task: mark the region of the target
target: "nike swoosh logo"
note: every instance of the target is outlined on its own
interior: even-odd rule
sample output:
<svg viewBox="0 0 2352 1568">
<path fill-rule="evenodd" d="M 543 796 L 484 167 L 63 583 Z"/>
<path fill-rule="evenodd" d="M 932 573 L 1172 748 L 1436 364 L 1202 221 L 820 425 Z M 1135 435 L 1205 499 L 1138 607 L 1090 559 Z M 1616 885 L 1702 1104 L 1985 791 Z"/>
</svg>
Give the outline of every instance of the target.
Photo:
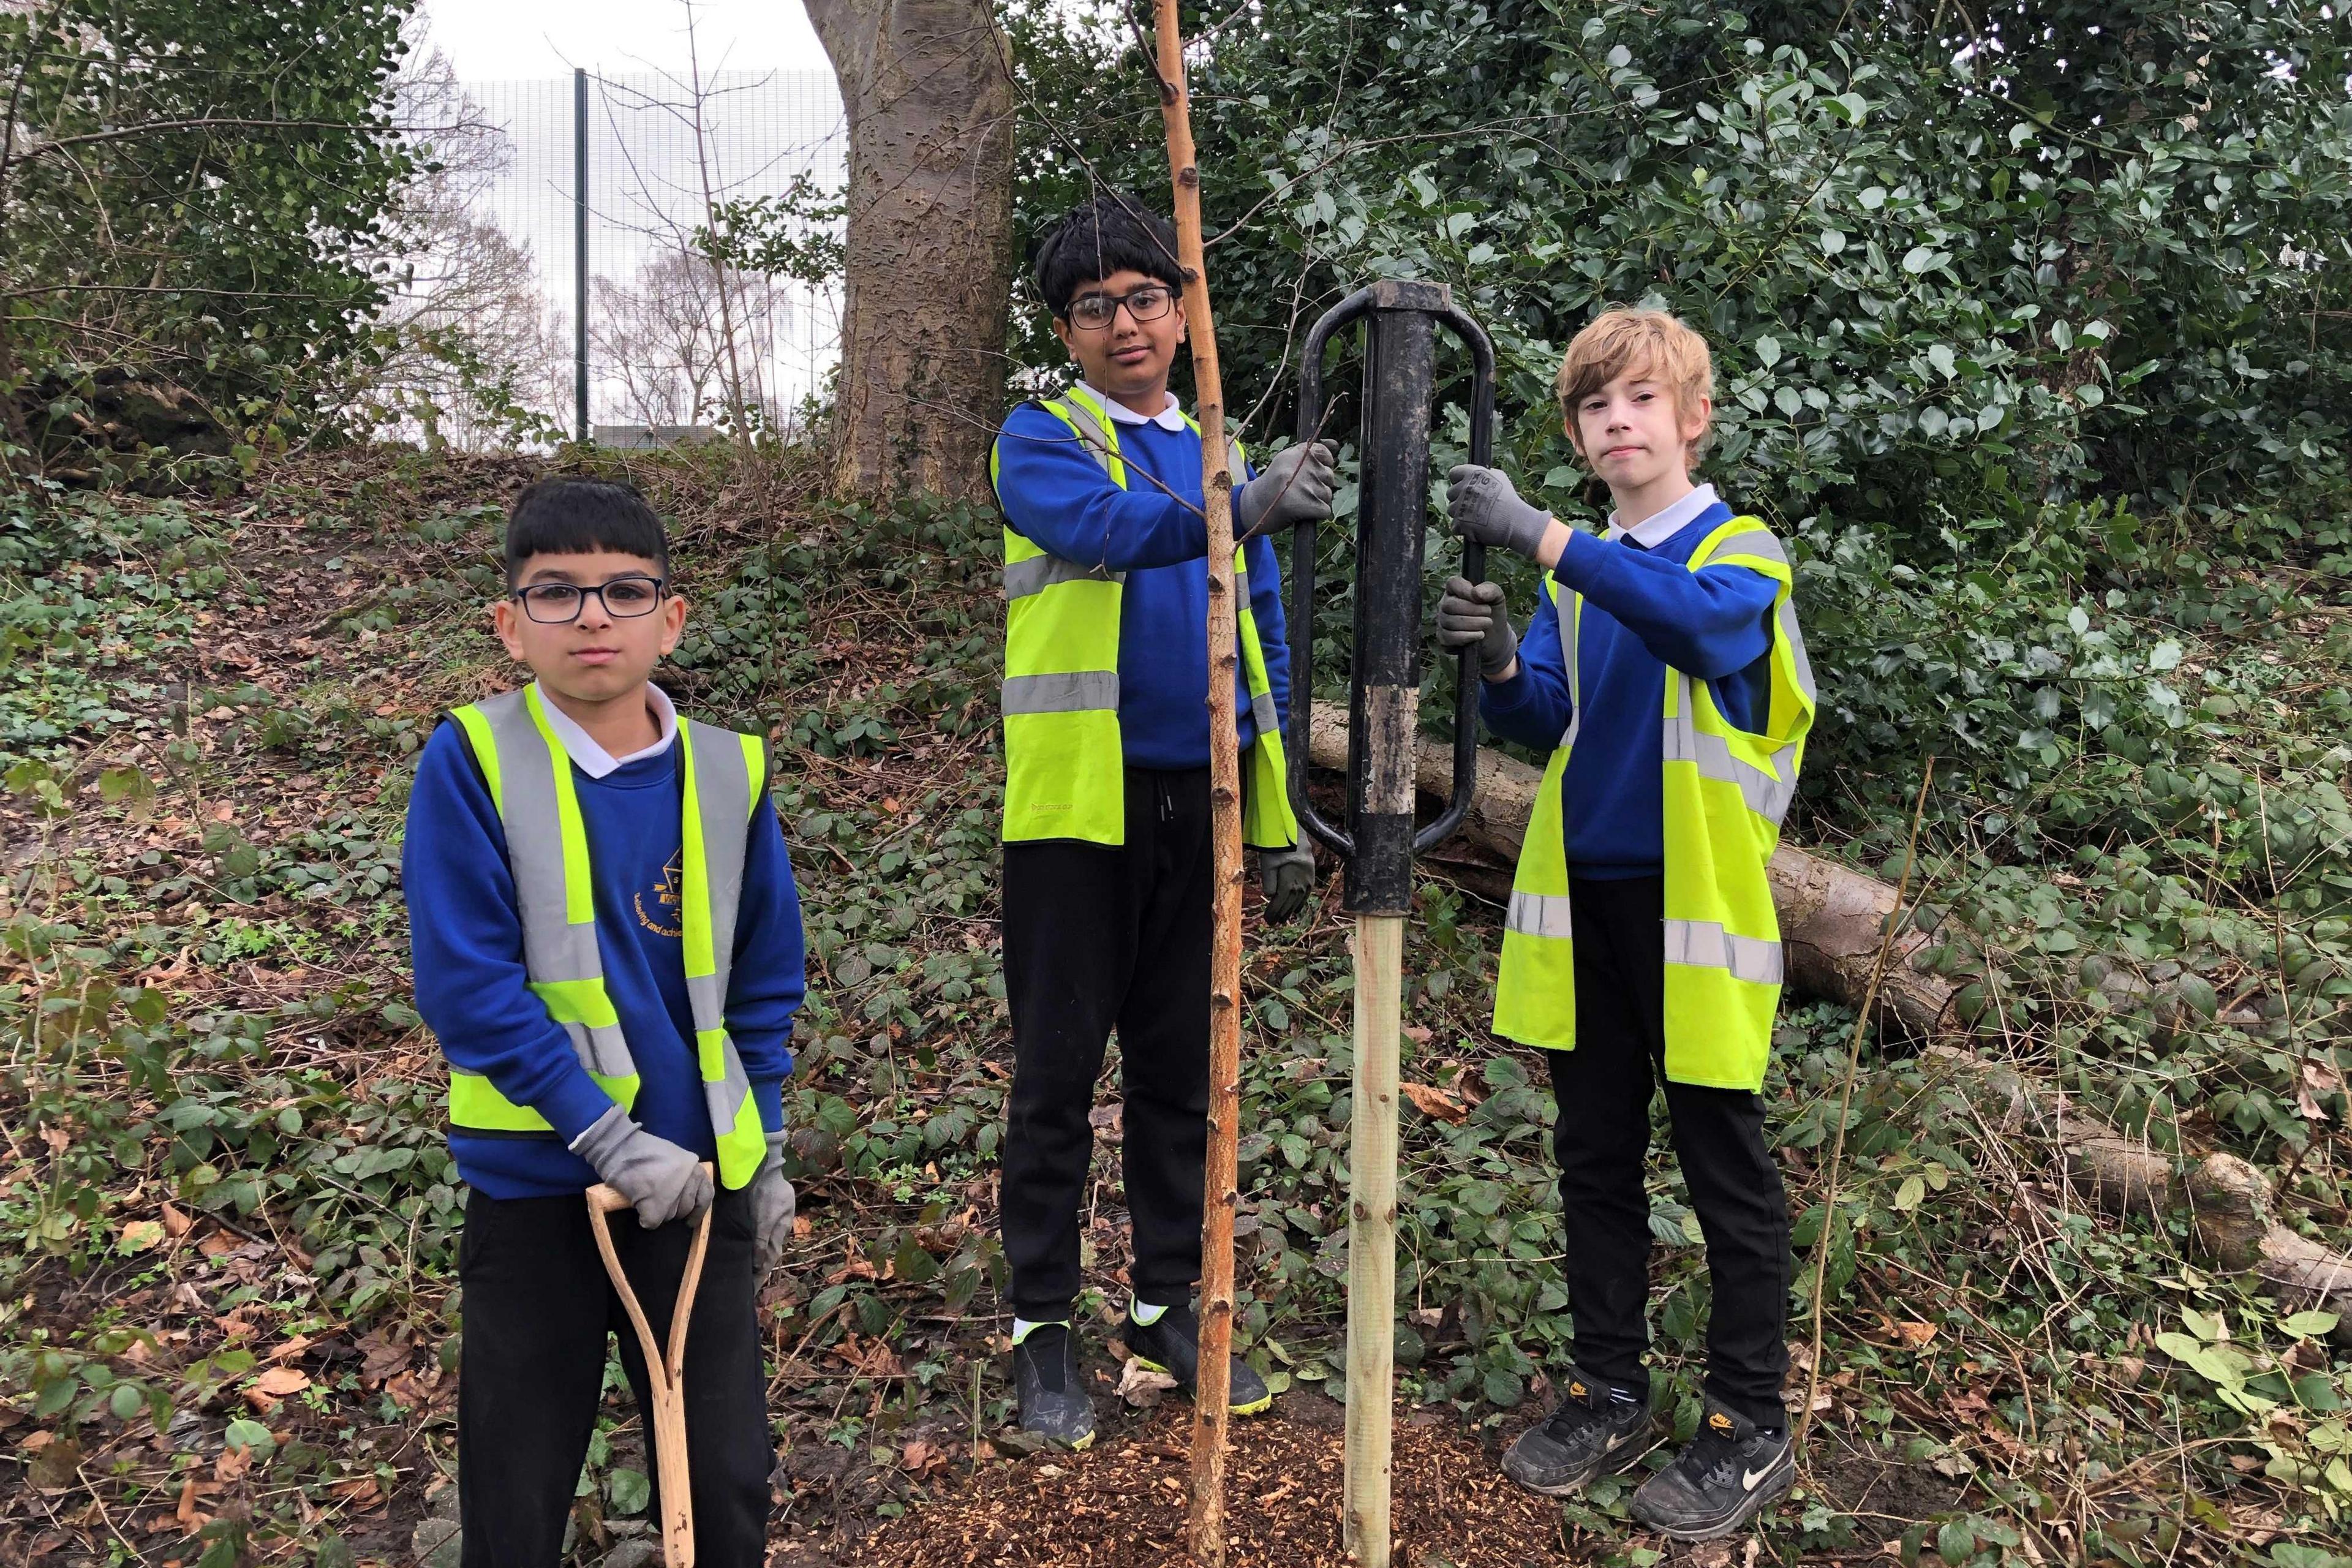
<svg viewBox="0 0 2352 1568">
<path fill-rule="evenodd" d="M 1769 1475 L 1777 1466 L 1769 1465 L 1760 1470 L 1743 1471 L 1742 1483 L 1744 1491 L 1753 1491 L 1760 1482 Z"/>
</svg>

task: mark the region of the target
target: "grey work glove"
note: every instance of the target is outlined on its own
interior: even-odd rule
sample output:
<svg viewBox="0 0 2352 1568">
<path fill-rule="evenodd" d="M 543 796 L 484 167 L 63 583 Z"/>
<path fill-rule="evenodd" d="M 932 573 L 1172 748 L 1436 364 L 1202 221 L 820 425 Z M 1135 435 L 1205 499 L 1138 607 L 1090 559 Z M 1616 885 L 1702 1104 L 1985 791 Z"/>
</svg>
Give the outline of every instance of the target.
<svg viewBox="0 0 2352 1568">
<path fill-rule="evenodd" d="M 766 1135 L 768 1153 L 755 1173 L 750 1187 L 755 1230 L 755 1279 L 763 1279 L 772 1270 L 793 1233 L 796 1206 L 796 1191 L 782 1172 L 782 1160 L 788 1134 L 781 1131 Z"/>
<path fill-rule="evenodd" d="M 1536 557 L 1550 519 L 1548 512 L 1521 500 L 1508 478 L 1497 469 L 1463 463 L 1448 471 L 1449 511 L 1455 529 L 1465 538 L 1488 546 L 1507 549 L 1530 559 Z"/>
<path fill-rule="evenodd" d="M 1328 445 L 1319 441 L 1291 447 L 1273 457 L 1257 477 L 1244 487 L 1234 499 L 1240 539 L 1303 522 L 1328 520 L 1337 480 L 1335 455 Z"/>
<path fill-rule="evenodd" d="M 676 1219 L 698 1217 L 712 1202 L 714 1184 L 693 1152 L 642 1129 L 615 1105 L 574 1141 L 571 1147 L 593 1166 L 601 1179 L 628 1198 L 642 1227 L 655 1228 Z"/>
<path fill-rule="evenodd" d="M 1517 658 L 1517 639 L 1504 605 L 1504 590 L 1491 581 L 1474 584 L 1458 575 L 1448 578 L 1438 609 L 1437 641 L 1451 652 L 1477 644 L 1482 673 L 1486 679 L 1500 679 Z"/>
<path fill-rule="evenodd" d="M 1278 923 L 1294 919 L 1304 908 L 1313 889 L 1317 867 L 1313 851 L 1302 830 L 1302 837 L 1293 847 L 1283 849 L 1265 848 L 1259 851 L 1261 879 L 1266 903 L 1266 918 Z"/>
</svg>

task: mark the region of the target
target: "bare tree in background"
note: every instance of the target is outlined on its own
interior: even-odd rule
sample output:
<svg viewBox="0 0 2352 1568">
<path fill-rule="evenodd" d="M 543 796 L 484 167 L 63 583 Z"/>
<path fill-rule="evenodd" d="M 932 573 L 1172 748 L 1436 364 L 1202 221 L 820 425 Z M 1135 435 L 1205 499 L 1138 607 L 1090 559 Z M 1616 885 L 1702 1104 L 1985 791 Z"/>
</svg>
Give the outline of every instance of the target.
<svg viewBox="0 0 2352 1568">
<path fill-rule="evenodd" d="M 530 246 L 478 215 L 486 189 L 512 162 L 512 144 L 467 95 L 446 55 L 422 47 L 412 26 L 412 47 L 394 83 L 399 117 L 429 156 L 432 167 L 402 190 L 373 259 L 394 271 L 397 281 L 379 324 L 382 355 L 364 384 L 352 389 L 351 405 L 398 434 L 420 436 L 425 445 L 478 448 L 553 435 L 552 421 L 570 399 L 569 320 L 542 289 Z"/>
<path fill-rule="evenodd" d="M 845 320 L 835 427 L 835 483 L 841 492 L 872 499 L 919 491 L 974 500 L 987 494 L 986 457 L 1003 399 L 1005 329 L 1013 265 L 1013 96 L 1007 47 L 987 0 L 807 0 L 807 10 L 837 76 L 849 133 Z"/>
<path fill-rule="evenodd" d="M 763 279 L 716 266 L 709 258 L 684 250 L 657 251 L 628 283 L 595 278 L 591 338 L 597 363 L 620 382 L 629 416 L 646 426 L 688 426 L 721 415 L 737 423 L 740 438 L 748 439 L 760 428 L 779 429 L 783 424 L 775 396 L 761 384 L 761 367 L 772 359 L 774 333 L 788 323 L 790 301 Z"/>
</svg>

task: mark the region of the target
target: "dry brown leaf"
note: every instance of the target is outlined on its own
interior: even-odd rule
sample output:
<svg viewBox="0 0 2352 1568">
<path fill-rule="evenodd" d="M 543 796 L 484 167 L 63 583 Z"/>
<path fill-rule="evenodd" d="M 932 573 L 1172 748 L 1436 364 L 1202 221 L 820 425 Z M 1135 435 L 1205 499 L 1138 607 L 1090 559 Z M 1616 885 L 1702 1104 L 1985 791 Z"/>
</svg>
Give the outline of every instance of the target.
<svg viewBox="0 0 2352 1568">
<path fill-rule="evenodd" d="M 402 1372 L 386 1380 L 383 1390 L 399 1406 L 405 1409 L 414 1409 L 430 1403 L 432 1384 L 430 1380 L 420 1379 L 412 1373 Z"/>
<path fill-rule="evenodd" d="M 1150 1408 L 1157 1405 L 1163 1394 L 1178 1386 L 1176 1380 L 1169 1374 L 1147 1369 L 1139 1358 L 1126 1361 L 1116 1392 L 1130 1405 L 1139 1408 Z"/>
<path fill-rule="evenodd" d="M 299 1353 L 312 1342 L 308 1336 L 298 1334 L 268 1352 L 265 1359 L 271 1361 L 282 1361 Z"/>
<path fill-rule="evenodd" d="M 824 1277 L 824 1283 L 828 1285 L 840 1284 L 851 1279 L 873 1279 L 877 1278 L 877 1269 L 861 1256 L 852 1254 L 840 1268 Z"/>
<path fill-rule="evenodd" d="M 372 1386 L 405 1369 L 410 1360 L 410 1347 L 406 1342 L 385 1335 L 382 1331 L 374 1331 L 362 1337 L 356 1346 L 362 1355 L 362 1378 L 364 1383 Z"/>
<path fill-rule="evenodd" d="M 39 1448 L 28 1468 L 28 1476 L 37 1489 L 48 1493 L 65 1491 L 80 1486 L 77 1472 L 84 1456 L 79 1438 L 65 1436 L 44 1445 Z"/>
<path fill-rule="evenodd" d="M 1456 1096 L 1430 1085 L 1405 1081 L 1400 1086 L 1406 1098 L 1424 1115 L 1451 1123 L 1458 1124 L 1467 1120 L 1468 1109 Z"/>
<path fill-rule="evenodd" d="M 380 1508 L 385 1500 L 376 1478 L 372 1475 L 364 1475 L 332 1483 L 329 1489 L 356 1510 L 366 1511 Z"/>
<path fill-rule="evenodd" d="M 1937 1331 L 1937 1325 L 1918 1321 L 1902 1321 L 1892 1323 L 1893 1333 L 1905 1346 L 1915 1349 L 1925 1347 L 1936 1338 Z"/>
<path fill-rule="evenodd" d="M 219 1489 L 215 1484 L 204 1482 L 192 1475 L 184 1481 L 173 1518 L 186 1533 L 194 1535 L 210 1521 L 210 1517 L 196 1507 L 198 1498 Z"/>
<path fill-rule="evenodd" d="M 311 1380 L 299 1369 L 286 1366 L 276 1366 L 259 1375 L 251 1385 L 251 1391 L 276 1398 L 282 1398 L 310 1388 Z"/>
<path fill-rule="evenodd" d="M 214 1475 L 216 1481 L 225 1485 L 234 1482 L 246 1475 L 252 1462 L 253 1451 L 250 1447 L 224 1447 L 215 1463 Z"/>
</svg>

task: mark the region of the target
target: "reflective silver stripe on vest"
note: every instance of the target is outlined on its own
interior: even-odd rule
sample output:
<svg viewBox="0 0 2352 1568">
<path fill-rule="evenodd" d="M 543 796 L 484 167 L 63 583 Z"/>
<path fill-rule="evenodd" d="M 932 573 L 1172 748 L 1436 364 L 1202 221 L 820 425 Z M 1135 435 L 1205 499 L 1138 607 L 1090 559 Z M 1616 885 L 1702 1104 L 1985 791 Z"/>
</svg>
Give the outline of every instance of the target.
<svg viewBox="0 0 2352 1568">
<path fill-rule="evenodd" d="M 1809 703 L 1817 701 L 1818 694 L 1806 647 L 1797 623 L 1792 593 L 1781 596 L 1777 612 L 1778 628 L 1791 648 L 1796 683 Z M 1734 554 L 1747 555 L 1787 566 L 1791 563 L 1781 542 L 1767 530 L 1749 530 L 1722 542 L 1709 559 L 1710 564 Z"/>
<path fill-rule="evenodd" d="M 1781 944 L 1777 941 L 1737 935 L 1727 931 L 1719 923 L 1669 919 L 1664 921 L 1664 954 L 1666 963 L 1725 969 L 1739 981 L 1772 986 L 1783 984 L 1783 959 Z"/>
<path fill-rule="evenodd" d="M 1271 692 L 1254 694 L 1249 702 L 1257 735 L 1278 735 L 1281 728 L 1279 716 Z"/>
<path fill-rule="evenodd" d="M 708 900 L 715 973 L 687 978 L 696 1029 L 723 1028 L 723 1004 L 727 994 L 747 850 L 753 782 L 748 775 L 742 741 L 736 733 L 688 720 L 681 741 L 691 742 L 705 863 L 708 869 Z"/>
<path fill-rule="evenodd" d="M 730 731 L 687 720 L 683 741 L 691 740 L 699 822 L 708 872 L 708 898 L 714 973 L 686 977 L 696 1031 L 720 1031 L 721 1076 L 704 1081 L 706 1102 L 715 1132 L 722 1136 L 733 1129 L 751 1088 L 732 1037 L 725 1033 L 724 1007 L 729 987 L 755 789 L 761 782 L 751 778 L 741 737 Z"/>
<path fill-rule="evenodd" d="M 1564 614 L 1557 595 L 1553 600 L 1556 616 L 1560 625 L 1564 664 L 1571 707 L 1570 719 L 1559 743 L 1560 749 L 1571 749 L 1580 728 L 1581 709 L 1579 668 L 1580 614 L 1580 595 L 1570 594 Z"/>
<path fill-rule="evenodd" d="M 1792 744 L 1773 754 L 1773 764 L 1782 776 L 1776 778 L 1735 755 L 1725 738 L 1698 731 L 1693 710 L 1694 694 L 1690 679 L 1679 671 L 1674 673 L 1678 685 L 1677 711 L 1666 720 L 1664 729 L 1664 761 L 1696 763 L 1702 776 L 1738 786 L 1748 807 L 1777 826 L 1783 819 L 1797 789 L 1794 773 L 1796 749 Z"/>
<path fill-rule="evenodd" d="M 1766 560 L 1783 566 L 1791 564 L 1781 542 L 1767 530 L 1759 528 L 1746 531 L 1718 542 L 1706 564 L 1712 565 L 1731 555 L 1738 554 Z"/>
<path fill-rule="evenodd" d="M 1004 598 L 1010 601 L 1038 594 L 1057 584 L 1074 581 L 1100 581 L 1123 584 L 1124 574 L 1099 567 L 1088 568 L 1048 553 L 1005 565 L 1003 574 Z"/>
<path fill-rule="evenodd" d="M 1507 911 L 1507 929 L 1529 936 L 1565 940 L 1571 938 L 1570 898 L 1567 895 L 1546 895 L 1514 890 L 1510 896 Z"/>
<path fill-rule="evenodd" d="M 527 978 L 540 983 L 602 980 L 603 973 L 593 921 L 573 926 L 568 920 L 562 836 L 553 770 L 559 762 L 528 710 L 523 691 L 514 690 L 476 704 L 489 723 L 501 784 L 500 816 L 518 897 Z M 619 1027 L 567 1023 L 563 1026 L 583 1067 L 610 1079 L 634 1076 L 633 1059 Z M 560 765 L 571 767 L 569 755 L 562 755 Z"/>
<path fill-rule="evenodd" d="M 723 1137 L 734 1129 L 742 1105 L 751 1093 L 748 1079 L 730 1037 L 723 1043 L 723 1078 L 704 1082 L 706 1103 L 715 1133 Z"/>
<path fill-rule="evenodd" d="M 1791 595 L 1783 597 L 1778 612 L 1780 632 L 1791 647 L 1796 684 L 1809 704 L 1818 704 L 1818 694 L 1805 644 L 1799 629 Z"/>
<path fill-rule="evenodd" d="M 1012 715 L 1118 709 L 1119 695 L 1119 678 L 1116 670 L 1039 674 L 1009 678 L 1003 682 L 1002 699 L 1003 714 Z"/>
<path fill-rule="evenodd" d="M 1108 437 L 1084 405 L 1071 403 L 1063 405 L 1073 409 L 1075 416 L 1068 421 L 1076 430 L 1082 444 L 1108 474 L 1114 459 L 1124 464 L 1128 461 L 1113 444 L 1116 440 L 1115 431 Z M 1245 454 L 1238 437 L 1228 437 L 1228 468 L 1237 489 L 1246 470 Z M 1048 403 L 1042 405 L 1051 410 L 1055 405 Z"/>
<path fill-rule="evenodd" d="M 1073 416 L 1067 421 L 1076 430 L 1081 444 L 1108 473 L 1114 460 L 1124 461 L 1112 444 L 1116 437 L 1107 437 L 1092 413 L 1082 405 L 1066 405 Z"/>
</svg>

